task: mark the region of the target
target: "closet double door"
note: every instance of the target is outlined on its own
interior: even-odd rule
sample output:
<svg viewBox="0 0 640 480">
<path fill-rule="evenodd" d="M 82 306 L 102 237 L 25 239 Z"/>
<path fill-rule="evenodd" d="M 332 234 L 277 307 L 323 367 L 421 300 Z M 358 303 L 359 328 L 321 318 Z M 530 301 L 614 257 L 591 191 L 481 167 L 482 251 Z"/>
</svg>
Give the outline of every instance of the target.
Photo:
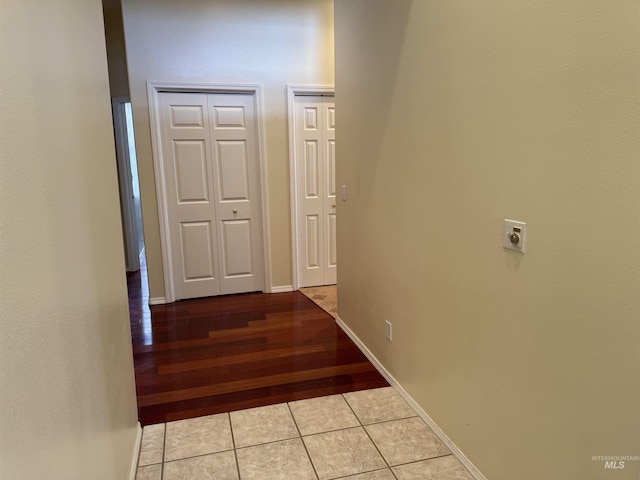
<svg viewBox="0 0 640 480">
<path fill-rule="evenodd" d="M 300 287 L 335 284 L 337 279 L 335 159 L 335 104 L 333 96 L 311 96 L 297 95 L 294 100 L 295 144 L 297 207 L 298 281 Z"/>
<path fill-rule="evenodd" d="M 264 269 L 257 127 L 254 98 L 252 94 L 221 93 L 184 93 L 160 92 L 160 116 L 165 195 L 168 224 L 172 275 L 175 298 L 180 299 L 264 290 Z"/>
</svg>

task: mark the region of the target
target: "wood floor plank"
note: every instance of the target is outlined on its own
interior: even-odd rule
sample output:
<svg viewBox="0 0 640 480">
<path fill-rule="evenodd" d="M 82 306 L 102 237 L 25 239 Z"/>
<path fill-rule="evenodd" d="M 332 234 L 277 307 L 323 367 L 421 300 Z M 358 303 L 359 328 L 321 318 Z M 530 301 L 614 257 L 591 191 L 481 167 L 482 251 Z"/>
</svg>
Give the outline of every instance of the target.
<svg viewBox="0 0 640 480">
<path fill-rule="evenodd" d="M 297 371 L 284 374 L 265 376 L 223 383 L 166 392 L 138 397 L 138 406 L 145 406 L 185 399 L 192 399 L 210 396 L 283 384 L 288 384 L 300 381 L 331 377 L 354 373 L 359 373 L 370 370 L 370 363 L 364 363 L 339 366 L 334 366 L 311 370 Z"/>
<path fill-rule="evenodd" d="M 142 287 L 143 277 L 139 274 L 129 274 L 128 278 L 131 324 L 139 418 L 143 425 L 302 399 L 389 385 L 362 353 L 336 324 L 333 318 L 299 292 L 273 294 L 253 293 L 180 301 L 172 304 L 147 307 L 148 293 Z"/>
<path fill-rule="evenodd" d="M 172 373 L 177 373 L 225 365 L 242 364 L 256 359 L 257 354 L 254 352 L 227 356 L 219 358 L 212 358 L 187 362 L 172 363 L 167 365 L 162 365 L 157 368 L 160 375 Z M 321 345 L 312 345 L 310 346 L 295 347 L 269 350 L 259 353 L 260 360 L 289 357 L 324 351 L 326 349 Z"/>
<path fill-rule="evenodd" d="M 358 352 L 347 352 L 328 351 L 305 354 L 294 357 L 285 357 L 266 360 L 256 360 L 240 364 L 235 364 L 172 374 L 158 375 L 155 370 L 148 370 L 138 377 L 138 395 L 140 396 L 179 389 L 188 389 L 211 384 L 211 379 L 215 379 L 216 383 L 223 383 L 244 380 L 249 381 L 256 378 L 314 370 L 328 366 L 346 366 L 359 363 L 366 363 L 367 359 Z"/>
<path fill-rule="evenodd" d="M 293 328 L 297 328 L 302 326 L 302 324 L 298 319 L 293 321 L 284 321 L 275 322 L 269 325 L 259 326 L 251 326 L 246 328 L 242 328 L 225 330 L 218 330 L 210 331 L 208 334 L 210 338 L 225 338 L 229 337 L 248 338 L 262 334 L 282 330 L 287 330 L 289 331 Z"/>
</svg>

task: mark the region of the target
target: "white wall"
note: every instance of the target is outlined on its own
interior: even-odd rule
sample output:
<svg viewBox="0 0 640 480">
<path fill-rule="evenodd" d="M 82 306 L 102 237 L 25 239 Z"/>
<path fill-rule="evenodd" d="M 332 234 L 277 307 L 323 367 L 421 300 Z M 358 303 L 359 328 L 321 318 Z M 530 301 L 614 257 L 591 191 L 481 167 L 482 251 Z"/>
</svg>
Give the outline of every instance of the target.
<svg viewBox="0 0 640 480">
<path fill-rule="evenodd" d="M 3 0 L 0 22 L 0 290 L 0 478 L 10 480 L 122 480 L 128 478 L 135 446 L 137 421 L 136 402 L 120 222 L 102 11 L 99 0 L 46 2 L 27 0 Z"/>
<path fill-rule="evenodd" d="M 288 137 L 286 118 L 286 87 L 287 83 L 319 85 L 333 84 L 333 1 L 327 0 L 122 0 L 130 89 L 133 111 L 150 290 L 150 297 L 164 297 L 160 241 L 146 87 L 146 81 L 191 81 L 215 83 L 258 83 L 263 84 L 271 256 L 273 269 L 271 283 L 274 287 L 292 284 L 289 185 Z"/>
<path fill-rule="evenodd" d="M 336 0 L 337 183 L 349 186 L 349 200 L 338 204 L 339 314 L 434 420 L 491 480 L 576 480 L 637 479 L 640 462 L 630 462 L 623 470 L 605 471 L 603 462 L 591 461 L 592 455 L 640 455 L 640 138 L 640 5 L 632 0 L 548 1 Z M 528 222 L 528 246 L 525 256 L 502 249 L 502 222 L 505 217 Z M 384 339 L 384 319 L 393 321 L 393 343 Z"/>
</svg>

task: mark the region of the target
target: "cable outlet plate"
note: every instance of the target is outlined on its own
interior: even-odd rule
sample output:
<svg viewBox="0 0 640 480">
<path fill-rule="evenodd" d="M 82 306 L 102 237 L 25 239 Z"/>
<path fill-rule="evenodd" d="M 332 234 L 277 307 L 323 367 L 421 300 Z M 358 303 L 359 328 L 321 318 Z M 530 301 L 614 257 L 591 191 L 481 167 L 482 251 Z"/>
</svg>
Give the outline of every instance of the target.
<svg viewBox="0 0 640 480">
<path fill-rule="evenodd" d="M 506 249 L 513 250 L 521 253 L 525 253 L 526 241 L 526 230 L 527 224 L 524 222 L 506 219 L 504 220 L 503 239 L 503 247 Z M 511 241 L 517 237 L 517 241 Z"/>
</svg>

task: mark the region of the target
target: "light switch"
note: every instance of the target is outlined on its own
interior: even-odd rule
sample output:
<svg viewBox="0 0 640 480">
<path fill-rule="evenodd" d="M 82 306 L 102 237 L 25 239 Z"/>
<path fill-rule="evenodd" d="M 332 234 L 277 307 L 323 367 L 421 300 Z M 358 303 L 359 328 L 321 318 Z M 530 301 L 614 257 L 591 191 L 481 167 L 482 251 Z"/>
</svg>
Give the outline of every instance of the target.
<svg viewBox="0 0 640 480">
<path fill-rule="evenodd" d="M 503 239 L 503 246 L 504 248 L 524 253 L 526 244 L 526 223 L 507 219 L 504 220 Z"/>
<path fill-rule="evenodd" d="M 347 187 L 346 185 L 342 185 L 341 188 L 341 195 L 342 201 L 346 201 L 347 199 Z"/>
</svg>

